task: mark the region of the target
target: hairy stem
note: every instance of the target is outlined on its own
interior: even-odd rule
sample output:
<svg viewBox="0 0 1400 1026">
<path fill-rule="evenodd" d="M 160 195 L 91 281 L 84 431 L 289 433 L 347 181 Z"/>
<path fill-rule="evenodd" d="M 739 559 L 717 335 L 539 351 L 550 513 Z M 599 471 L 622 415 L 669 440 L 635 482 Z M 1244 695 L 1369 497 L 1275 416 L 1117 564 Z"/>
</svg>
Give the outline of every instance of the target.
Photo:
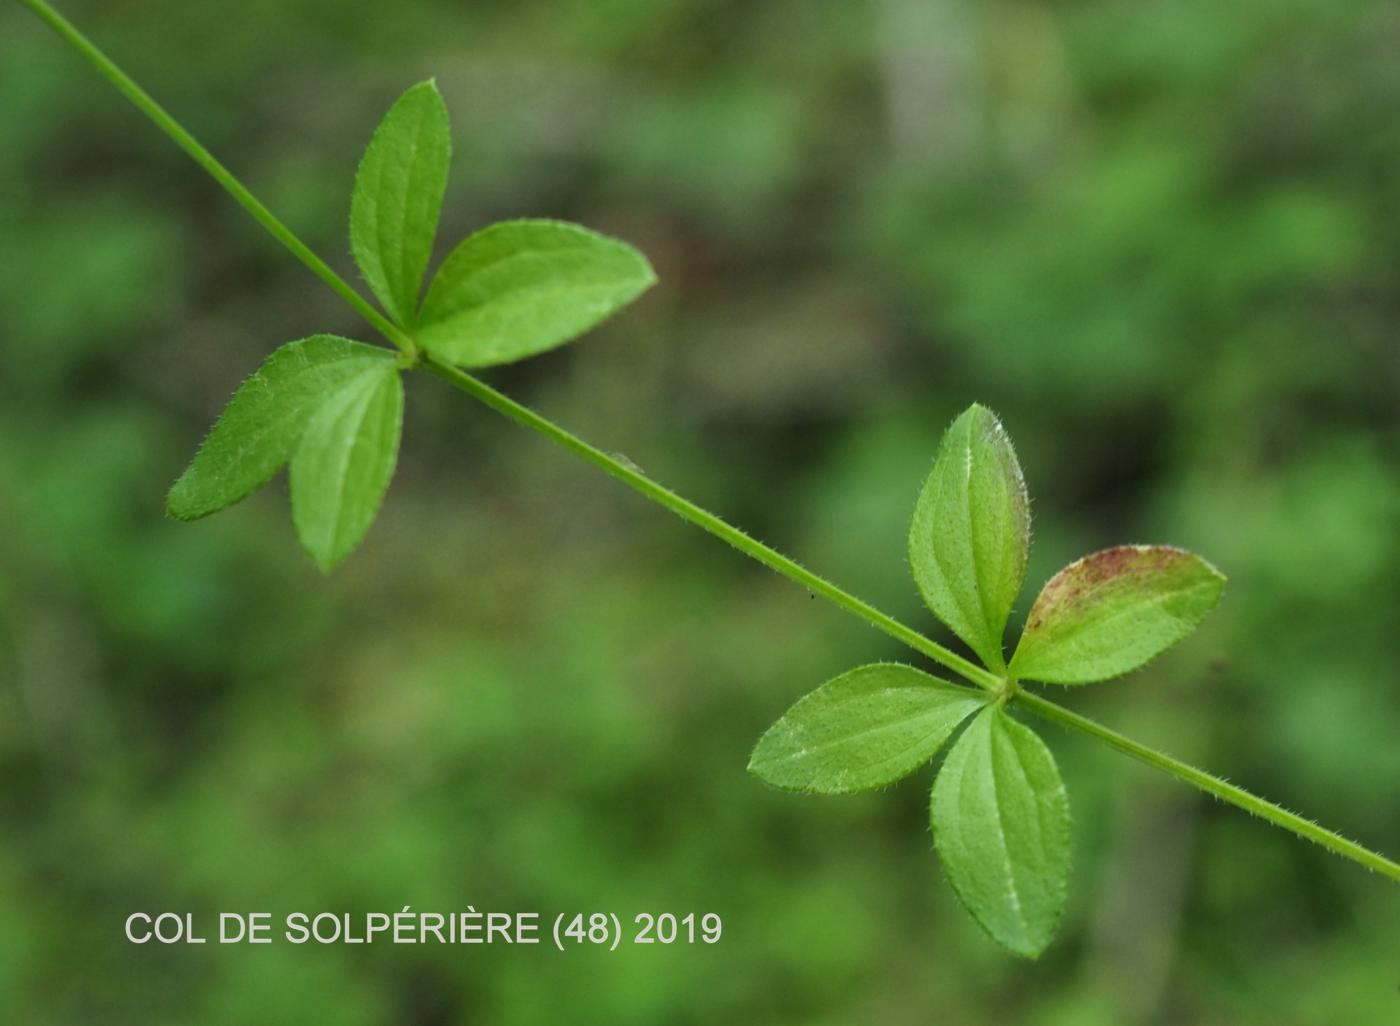
<svg viewBox="0 0 1400 1026">
<path fill-rule="evenodd" d="M 428 355 L 423 364 L 436 375 L 516 422 L 544 436 L 677 515 L 722 540 L 767 567 L 861 619 L 899 641 L 984 688 L 993 689 L 1001 682 L 996 675 L 906 626 L 716 516 L 679 495 L 463 371 Z"/>
<path fill-rule="evenodd" d="M 317 255 L 259 201 L 251 192 L 161 106 L 76 28 L 43 0 L 19 0 L 55 31 L 213 178 L 258 222 L 389 341 L 409 355 L 415 355 L 417 350 L 412 340 L 385 317 Z"/>
<path fill-rule="evenodd" d="M 658 504 L 727 543 L 753 559 L 981 687 L 1001 695 L 1043 717 L 1090 736 L 1146 764 L 1357 863 L 1400 882 L 1400 865 L 1228 782 L 1139 743 L 1041 697 L 1008 686 L 1004 679 L 929 639 L 680 496 L 471 375 L 427 355 L 422 363 L 434 374 L 517 423 L 545 437 Z M 420 354 L 413 340 L 390 322 L 301 241 L 159 105 L 83 35 L 42 0 L 19 0 L 51 27 L 179 145 L 275 237 L 415 364 Z"/>
<path fill-rule="evenodd" d="M 1169 774 L 1205 792 L 1399 882 L 1400 865 L 1393 861 L 1233 784 L 1129 738 L 1122 734 L 1037 695 L 1018 690 L 1014 702 L 1044 718 L 1087 734 L 1139 761 Z"/>
</svg>

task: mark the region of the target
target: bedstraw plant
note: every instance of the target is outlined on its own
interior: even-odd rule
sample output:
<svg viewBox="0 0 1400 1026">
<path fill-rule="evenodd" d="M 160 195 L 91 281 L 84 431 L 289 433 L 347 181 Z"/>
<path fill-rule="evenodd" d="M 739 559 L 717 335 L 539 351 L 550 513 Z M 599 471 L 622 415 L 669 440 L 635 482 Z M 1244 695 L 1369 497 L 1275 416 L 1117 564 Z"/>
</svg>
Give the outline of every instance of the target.
<svg viewBox="0 0 1400 1026">
<path fill-rule="evenodd" d="M 283 344 L 239 387 L 167 498 L 171 515 L 190 521 L 232 506 L 289 466 L 291 515 L 299 541 L 317 565 L 327 572 L 352 552 L 372 525 L 394 472 L 404 410 L 403 374 L 425 370 L 595 466 L 660 505 L 964 679 L 955 684 L 908 665 L 881 663 L 852 668 L 801 699 L 759 740 L 748 768 L 776 788 L 832 794 L 880 788 L 914 772 L 949 745 L 932 787 L 930 817 L 938 858 L 957 896 L 990 936 L 1016 954 L 1035 957 L 1050 943 L 1065 901 L 1070 859 L 1070 804 L 1052 754 L 1040 737 L 1010 712 L 1024 711 L 1086 735 L 1398 882 L 1400 865 L 1226 781 L 1154 750 L 1027 690 L 1026 682 L 1081 686 L 1133 672 L 1190 633 L 1221 597 L 1225 577 L 1199 556 L 1168 546 L 1118 546 L 1083 558 L 1054 575 L 1035 599 L 1009 661 L 1002 643 L 1009 614 L 1023 588 L 1030 542 L 1029 499 L 1012 441 L 991 411 L 973 404 L 948 427 L 914 509 L 908 545 L 914 581 L 930 609 L 978 658 L 975 662 L 911 629 L 508 397 L 468 372 L 532 357 L 571 341 L 640 296 L 656 279 L 647 260 L 629 245 L 575 225 L 549 220 L 508 221 L 482 229 L 453 248 L 424 287 L 447 181 L 451 147 L 447 108 L 432 81 L 413 86 L 392 106 L 375 131 L 356 174 L 350 208 L 350 248 L 378 309 L 307 247 L 157 103 L 44 0 L 20 0 L 84 57 L 382 336 L 389 347 L 322 334 Z"/>
</svg>

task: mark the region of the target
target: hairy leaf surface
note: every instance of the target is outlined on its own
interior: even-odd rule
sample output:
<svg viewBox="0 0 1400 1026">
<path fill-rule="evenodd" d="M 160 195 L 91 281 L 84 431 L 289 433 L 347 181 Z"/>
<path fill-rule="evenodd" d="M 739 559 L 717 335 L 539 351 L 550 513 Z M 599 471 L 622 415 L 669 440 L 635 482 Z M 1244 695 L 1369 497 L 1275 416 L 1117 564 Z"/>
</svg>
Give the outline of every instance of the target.
<svg viewBox="0 0 1400 1026">
<path fill-rule="evenodd" d="M 1060 571 L 1045 586 L 1030 610 L 1026 627 L 1012 661 L 1011 672 L 1024 679 L 1064 684 L 1086 683 L 1110 678 L 1136 669 L 1191 633 L 1220 599 L 1226 578 L 1205 560 L 1185 550 L 1167 546 L 1120 546 L 1087 556 Z"/>
<path fill-rule="evenodd" d="M 554 348 L 582 334 L 637 297 L 655 281 L 655 275 L 645 257 L 629 245 L 575 225 L 547 220 L 524 220 L 499 223 L 468 237 L 448 256 L 432 282 L 422 308 L 417 339 L 425 349 L 447 361 L 465 367 L 482 367 L 510 362 Z"/>
<path fill-rule="evenodd" d="M 355 548 L 373 522 L 393 474 L 400 438 L 404 398 L 401 377 L 393 363 L 368 367 L 329 396 L 308 424 L 290 465 L 291 494 L 294 526 L 304 547 L 321 569 L 328 571 Z"/>
<path fill-rule="evenodd" d="M 975 404 L 956 419 L 944 435 L 935 463 L 918 499 L 910 531 L 909 558 L 916 582 L 929 608 L 994 670 L 1005 668 L 1002 639 L 1008 616 L 1022 586 L 1029 550 L 1029 499 L 1012 443 L 993 413 Z"/>
<path fill-rule="evenodd" d="M 900 664 L 871 664 L 840 675 L 801 699 L 760 738 L 748 769 L 769 784 L 787 789 L 824 793 L 847 793 L 883 787 L 909 774 L 931 758 L 961 722 L 984 704 L 981 696 Z"/>
<path fill-rule="evenodd" d="M 208 515 L 236 503 L 268 482 L 292 456 L 308 421 L 328 395 L 369 368 L 394 366 L 394 354 L 385 349 L 325 334 L 281 345 L 238 389 L 200 447 L 193 461 L 172 487 L 166 504 L 170 515 L 187 521 Z"/>
<path fill-rule="evenodd" d="M 1052 755 L 1036 734 L 997 708 L 988 708 L 969 725 L 947 756 L 934 785 L 931 802 L 931 819 L 936 847 L 945 872 L 958 897 L 991 937 L 1018 955 L 1035 958 L 1051 942 L 1066 896 L 1070 849 L 1070 824 L 1068 799 Z"/>
<path fill-rule="evenodd" d="M 411 87 L 399 98 L 377 127 L 358 169 L 351 204 L 350 233 L 352 251 L 363 276 L 392 319 L 403 327 L 411 329 L 435 235 L 447 181 L 451 152 L 450 129 L 446 107 L 434 83 L 429 81 Z"/>
</svg>

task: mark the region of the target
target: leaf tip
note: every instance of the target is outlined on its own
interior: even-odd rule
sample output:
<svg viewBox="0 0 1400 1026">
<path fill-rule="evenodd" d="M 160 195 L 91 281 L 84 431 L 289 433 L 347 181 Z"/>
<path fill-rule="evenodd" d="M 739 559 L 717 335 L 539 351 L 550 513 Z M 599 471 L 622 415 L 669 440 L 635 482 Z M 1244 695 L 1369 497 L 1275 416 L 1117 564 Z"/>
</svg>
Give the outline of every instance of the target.
<svg viewBox="0 0 1400 1026">
<path fill-rule="evenodd" d="M 337 552 L 328 548 L 320 548 L 303 542 L 303 549 L 321 574 L 328 577 L 344 560 L 349 551 Z"/>
<path fill-rule="evenodd" d="M 438 84 L 436 76 L 432 76 L 417 85 L 429 94 L 434 104 L 443 119 L 446 120 L 448 116 L 446 101 Z"/>
<path fill-rule="evenodd" d="M 774 730 L 778 725 L 774 723 L 759 739 L 754 746 L 745 768 L 747 773 L 768 786 L 786 790 L 791 788 L 784 786 L 782 782 L 772 774 L 772 757 L 769 748 Z"/>
<path fill-rule="evenodd" d="M 190 494 L 191 488 L 189 480 L 190 472 L 186 471 L 172 485 L 166 495 L 165 506 L 166 514 L 173 519 L 183 522 L 197 521 L 212 512 L 205 504 L 201 504 Z"/>
<path fill-rule="evenodd" d="M 1048 948 L 1052 938 L 1047 938 L 1039 943 L 1013 943 L 1003 940 L 998 941 L 1010 952 L 1018 957 L 1035 962 Z"/>
<path fill-rule="evenodd" d="M 188 521 L 194 518 L 188 514 L 183 505 L 179 493 L 179 480 L 167 492 L 165 503 L 165 511 L 167 516 L 180 521 Z"/>
<path fill-rule="evenodd" d="M 1229 580 L 1227 575 L 1211 562 L 1198 555 L 1195 558 L 1201 563 L 1208 576 L 1213 580 L 1222 592 Z"/>
<path fill-rule="evenodd" d="M 436 75 L 421 80 L 408 88 L 403 95 L 406 96 L 412 94 L 431 93 L 441 98 L 441 93 L 438 87 Z"/>
</svg>

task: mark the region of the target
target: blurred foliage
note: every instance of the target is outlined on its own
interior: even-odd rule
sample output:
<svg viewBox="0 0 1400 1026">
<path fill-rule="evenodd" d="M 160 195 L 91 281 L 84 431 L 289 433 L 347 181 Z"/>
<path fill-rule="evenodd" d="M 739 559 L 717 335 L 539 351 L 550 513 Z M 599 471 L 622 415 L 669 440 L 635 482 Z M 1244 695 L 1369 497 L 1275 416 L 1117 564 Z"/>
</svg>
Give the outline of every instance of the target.
<svg viewBox="0 0 1400 1026">
<path fill-rule="evenodd" d="M 37 1024 L 907 1022 L 1321 1024 L 1395 1021 L 1400 890 L 1077 738 L 1049 731 L 1077 812 L 1071 904 L 1063 934 L 1040 964 L 1015 963 L 994 948 L 934 881 L 924 774 L 881 795 L 831 801 L 769 793 L 743 773 L 749 746 L 795 697 L 858 660 L 907 654 L 430 380 L 412 382 L 402 471 L 363 552 L 324 580 L 297 553 L 279 486 L 195 527 L 163 519 L 162 496 L 232 388 L 278 343 L 327 328 L 365 337 L 349 313 L 31 17 L 0 7 L 0 341 L 0 990 L 6 1021 Z M 1170 541 L 1200 550 L 1232 576 L 1223 606 L 1190 643 L 1126 683 L 1075 692 L 1071 704 L 1392 853 L 1400 852 L 1400 699 L 1393 662 L 1400 609 L 1397 328 L 1400 318 L 1400 10 L 1380 0 L 971 2 L 963 0 L 398 3 L 391 12 L 322 0 L 111 4 L 72 0 L 61 5 L 337 267 L 350 273 L 344 222 L 356 157 L 379 116 L 404 85 L 435 74 L 452 108 L 458 149 L 441 245 L 500 215 L 565 216 L 632 240 L 652 256 L 664 284 L 581 345 L 494 376 L 503 387 L 900 616 L 931 630 L 903 561 L 904 526 L 943 425 L 975 398 L 997 409 L 1018 443 L 1038 509 L 1032 587 L 1078 553 L 1123 541 Z M 130 911 L 389 911 L 441 909 L 718 911 L 726 921 L 719 947 L 559 953 L 543 948 L 132 948 L 120 936 Z"/>
</svg>

